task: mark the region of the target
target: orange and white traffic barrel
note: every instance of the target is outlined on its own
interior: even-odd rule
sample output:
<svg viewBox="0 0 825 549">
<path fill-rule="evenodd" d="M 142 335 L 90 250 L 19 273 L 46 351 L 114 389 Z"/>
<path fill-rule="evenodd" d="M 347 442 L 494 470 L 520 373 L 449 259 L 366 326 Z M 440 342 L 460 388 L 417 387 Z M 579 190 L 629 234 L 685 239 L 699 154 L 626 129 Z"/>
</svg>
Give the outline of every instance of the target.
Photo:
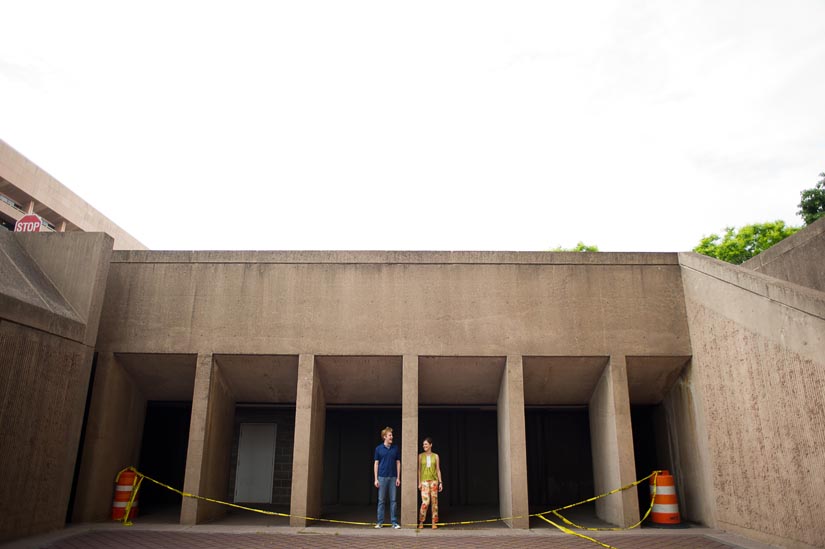
<svg viewBox="0 0 825 549">
<path fill-rule="evenodd" d="M 650 491 L 653 502 L 651 517 L 652 522 L 658 524 L 669 525 L 680 524 L 680 517 L 678 507 L 678 501 L 675 486 L 674 479 L 666 469 L 650 479 Z M 655 497 L 654 494 L 654 481 L 655 483 Z"/>
<path fill-rule="evenodd" d="M 123 520 L 125 513 L 133 492 L 136 488 L 136 474 L 131 471 L 125 470 L 120 472 L 116 481 L 114 495 L 112 505 L 112 520 Z M 129 519 L 137 517 L 138 508 L 138 500 L 136 495 L 131 507 L 129 514 Z"/>
</svg>

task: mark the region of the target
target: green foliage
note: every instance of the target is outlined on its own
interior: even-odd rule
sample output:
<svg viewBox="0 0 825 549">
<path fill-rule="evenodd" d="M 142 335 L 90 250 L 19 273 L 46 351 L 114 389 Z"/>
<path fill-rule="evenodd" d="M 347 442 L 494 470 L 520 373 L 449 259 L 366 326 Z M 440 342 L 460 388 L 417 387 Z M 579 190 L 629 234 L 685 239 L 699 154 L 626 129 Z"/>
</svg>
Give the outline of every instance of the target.
<svg viewBox="0 0 825 549">
<path fill-rule="evenodd" d="M 773 222 L 758 223 L 741 227 L 737 232 L 734 227 L 727 227 L 723 238 L 716 234 L 712 234 L 703 238 L 692 251 L 735 264 L 740 264 L 789 236 L 799 231 L 800 227 L 785 226 L 784 221 L 778 220 Z"/>
<path fill-rule="evenodd" d="M 801 192 L 801 201 L 799 205 L 799 209 L 797 213 L 801 216 L 807 225 L 809 225 L 821 217 L 825 216 L 825 173 L 819 173 L 821 178 L 814 188 L 805 190 Z"/>
<path fill-rule="evenodd" d="M 588 245 L 580 241 L 579 241 L 575 247 L 571 248 L 565 248 L 558 246 L 550 250 L 554 252 L 599 252 L 597 245 Z"/>
</svg>

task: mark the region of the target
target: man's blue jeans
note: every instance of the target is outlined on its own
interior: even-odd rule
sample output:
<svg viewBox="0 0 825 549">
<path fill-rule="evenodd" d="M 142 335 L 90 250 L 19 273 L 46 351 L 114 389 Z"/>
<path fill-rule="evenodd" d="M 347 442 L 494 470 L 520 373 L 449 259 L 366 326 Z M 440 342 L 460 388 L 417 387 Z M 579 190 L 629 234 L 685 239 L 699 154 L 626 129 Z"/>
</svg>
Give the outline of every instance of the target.
<svg viewBox="0 0 825 549">
<path fill-rule="evenodd" d="M 385 515 L 385 506 L 388 493 L 391 510 L 391 520 L 393 525 L 398 523 L 398 507 L 397 496 L 396 477 L 379 477 L 377 517 L 377 524 L 383 524 Z"/>
</svg>

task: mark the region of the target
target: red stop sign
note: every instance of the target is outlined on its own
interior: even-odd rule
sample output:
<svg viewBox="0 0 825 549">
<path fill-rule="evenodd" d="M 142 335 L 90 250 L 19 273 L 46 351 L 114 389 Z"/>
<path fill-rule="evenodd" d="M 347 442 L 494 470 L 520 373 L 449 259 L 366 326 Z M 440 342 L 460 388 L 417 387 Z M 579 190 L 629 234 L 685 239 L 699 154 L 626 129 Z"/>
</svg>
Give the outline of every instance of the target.
<svg viewBox="0 0 825 549">
<path fill-rule="evenodd" d="M 27 214 L 18 220 L 15 225 L 15 232 L 40 232 L 42 225 L 41 218 L 35 214 Z"/>
</svg>

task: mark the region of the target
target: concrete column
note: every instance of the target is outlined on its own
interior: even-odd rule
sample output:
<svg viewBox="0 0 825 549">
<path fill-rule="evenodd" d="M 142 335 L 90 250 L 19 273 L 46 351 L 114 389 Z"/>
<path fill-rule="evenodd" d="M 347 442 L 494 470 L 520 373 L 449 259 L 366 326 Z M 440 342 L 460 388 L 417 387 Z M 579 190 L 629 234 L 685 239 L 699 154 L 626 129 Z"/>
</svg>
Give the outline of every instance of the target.
<svg viewBox="0 0 825 549">
<path fill-rule="evenodd" d="M 510 528 L 529 529 L 529 506 L 527 478 L 523 374 L 522 356 L 507 356 L 506 365 L 502 378 L 497 405 L 498 431 L 499 484 L 500 513 L 502 517 L 518 517 L 506 521 Z"/>
<path fill-rule="evenodd" d="M 299 357 L 295 425 L 295 435 L 293 457 L 293 470 L 291 495 L 290 526 L 305 527 L 309 521 L 303 517 L 320 518 L 322 498 L 323 451 L 326 407 L 324 393 L 314 355 L 302 353 Z"/>
<path fill-rule="evenodd" d="M 132 378 L 121 366 L 112 352 L 98 354 L 79 475 L 72 520 L 76 522 L 93 522 L 109 520 L 115 476 L 122 469 L 131 465 L 137 467 L 145 415 L 146 401 Z"/>
<path fill-rule="evenodd" d="M 231 448 L 234 426 L 234 397 L 211 353 L 198 354 L 197 360 L 184 485 L 184 491 L 190 493 L 226 502 Z M 192 525 L 210 521 L 225 515 L 226 507 L 216 504 L 191 498 L 183 498 L 180 520 L 181 524 Z"/>
<path fill-rule="evenodd" d="M 626 358 L 620 355 L 612 355 L 594 391 L 589 404 L 589 410 L 595 491 L 598 495 L 635 481 L 635 463 L 627 377 Z M 629 489 L 596 501 L 597 516 L 609 523 L 624 527 L 634 524 L 639 520 L 639 512 L 637 490 Z"/>
<path fill-rule="evenodd" d="M 404 355 L 402 367 L 402 469 L 401 482 L 401 519 L 402 525 L 412 525 L 417 523 L 418 501 L 417 468 L 418 464 L 418 403 L 419 399 L 418 384 L 418 355 Z"/>
</svg>

